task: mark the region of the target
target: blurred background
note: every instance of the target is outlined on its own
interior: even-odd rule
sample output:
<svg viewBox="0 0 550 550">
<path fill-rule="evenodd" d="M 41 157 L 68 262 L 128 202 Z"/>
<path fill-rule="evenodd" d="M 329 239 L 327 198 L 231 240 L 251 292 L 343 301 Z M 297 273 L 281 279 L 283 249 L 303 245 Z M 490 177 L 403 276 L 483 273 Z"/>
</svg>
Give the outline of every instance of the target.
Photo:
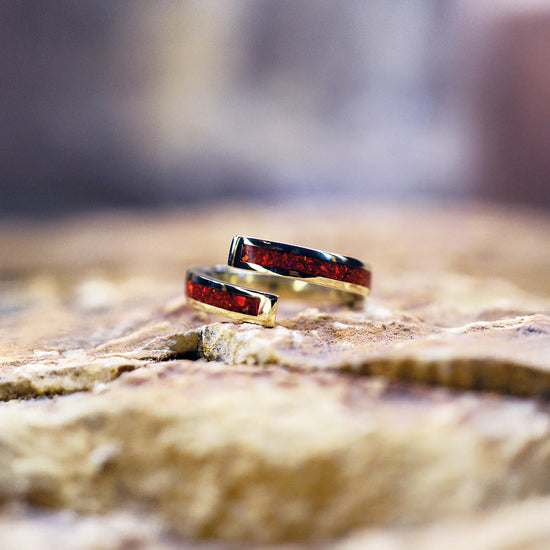
<svg viewBox="0 0 550 550">
<path fill-rule="evenodd" d="M 307 201 L 433 200 L 478 197 L 515 204 L 550 205 L 550 1 L 398 0 L 276 0 L 126 1 L 122 2 L 7 0 L 0 3 L 0 211 L 1 215 L 53 216 L 96 209 L 184 206 L 232 200 Z"/>
</svg>

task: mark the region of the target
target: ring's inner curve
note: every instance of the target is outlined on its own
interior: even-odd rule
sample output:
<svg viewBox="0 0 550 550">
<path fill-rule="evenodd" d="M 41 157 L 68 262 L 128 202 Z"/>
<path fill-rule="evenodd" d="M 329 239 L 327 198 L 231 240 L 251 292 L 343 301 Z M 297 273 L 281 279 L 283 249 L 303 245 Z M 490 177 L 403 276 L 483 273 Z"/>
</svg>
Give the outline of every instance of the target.
<svg viewBox="0 0 550 550">
<path fill-rule="evenodd" d="M 288 299 L 298 299 L 317 302 L 326 302 L 359 306 L 363 302 L 365 297 L 348 292 L 322 286 L 300 280 L 281 277 L 275 275 L 259 273 L 235 268 L 224 265 L 215 265 L 217 266 L 194 268 L 194 272 L 200 275 L 220 280 L 227 283 L 239 285 L 253 289 L 273 293 Z"/>
</svg>

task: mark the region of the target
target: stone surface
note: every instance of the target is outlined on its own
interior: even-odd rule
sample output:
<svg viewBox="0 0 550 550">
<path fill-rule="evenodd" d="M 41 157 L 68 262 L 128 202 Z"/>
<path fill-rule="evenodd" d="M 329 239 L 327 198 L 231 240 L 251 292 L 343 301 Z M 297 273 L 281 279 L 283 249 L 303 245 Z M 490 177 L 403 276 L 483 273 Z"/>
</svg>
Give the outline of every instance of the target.
<svg viewBox="0 0 550 550">
<path fill-rule="evenodd" d="M 0 268 L 0 470 L 0 501 L 8 507 L 0 520 L 0 533 L 25 533 L 18 548 L 32 548 L 35 535 L 57 541 L 57 548 L 126 548 L 128 535 L 136 548 L 209 547 L 278 542 L 284 547 L 389 548 L 428 548 L 429 540 L 487 548 L 507 548 L 501 525 L 518 525 L 518 545 L 550 540 L 541 523 L 550 494 L 550 411 L 546 398 L 550 391 L 550 288 L 545 274 L 549 263 L 550 225 L 542 214 L 488 211 L 474 205 L 437 214 L 429 210 L 383 210 L 362 216 L 344 231 L 336 224 L 350 215 L 339 211 L 326 223 L 315 213 L 284 212 L 283 218 L 307 220 L 303 241 L 295 238 L 300 228 L 280 219 L 278 234 L 272 216 L 226 210 L 154 218 L 108 217 L 33 226 L 5 225 L 0 233 L 0 245 L 8 252 Z M 274 329 L 228 321 L 191 310 L 183 301 L 184 269 L 193 264 L 222 262 L 233 233 L 286 240 L 355 256 L 373 263 L 374 292 L 361 310 L 282 299 Z"/>
<path fill-rule="evenodd" d="M 4 510 L 0 520 L 0 538 L 3 550 L 18 550 L 22 548 L 49 550 L 122 550 L 175 550 L 201 547 L 183 543 L 165 532 L 160 522 L 141 514 L 126 512 L 98 515 L 91 514 L 85 515 L 70 511 L 47 511 L 19 506 L 13 506 Z"/>
<path fill-rule="evenodd" d="M 379 529 L 366 531 L 329 547 L 340 550 L 436 550 L 443 547 L 452 550 L 461 550 L 465 548 L 478 548 L 486 550 L 518 549 L 545 550 L 550 546 L 550 530 L 548 522 L 548 514 L 550 510 L 550 500 L 538 498 L 511 506 L 505 506 L 497 511 L 480 514 L 475 517 L 453 519 L 425 527 L 393 531 Z"/>
<path fill-rule="evenodd" d="M 522 400 L 389 385 L 381 379 L 353 378 L 336 374 L 291 373 L 279 367 L 231 369 L 216 363 L 176 361 L 138 370 L 87 395 L 75 395 L 52 401 L 11 401 L 0 410 L 2 433 L 0 489 L 5 498 L 53 508 L 66 508 L 88 513 L 124 509 L 137 505 L 158 513 L 170 528 L 183 536 L 219 537 L 227 539 L 294 540 L 331 537 L 363 525 L 415 524 L 459 513 L 483 509 L 520 498 L 549 492 L 550 426 L 547 406 Z"/>
</svg>

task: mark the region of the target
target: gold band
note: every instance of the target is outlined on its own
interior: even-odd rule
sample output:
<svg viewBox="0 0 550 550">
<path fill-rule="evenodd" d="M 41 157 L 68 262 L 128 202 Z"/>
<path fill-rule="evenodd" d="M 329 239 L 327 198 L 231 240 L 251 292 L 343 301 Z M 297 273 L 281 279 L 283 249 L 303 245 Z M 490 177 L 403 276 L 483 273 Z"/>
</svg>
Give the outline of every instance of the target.
<svg viewBox="0 0 550 550">
<path fill-rule="evenodd" d="M 341 289 L 323 287 L 306 281 L 250 271 L 246 271 L 222 265 L 189 268 L 187 272 L 186 292 L 189 305 L 204 311 L 270 327 L 274 325 L 275 318 L 280 296 L 311 301 L 318 301 L 351 305 L 362 304 L 363 296 Z"/>
<path fill-rule="evenodd" d="M 186 291 L 188 303 L 197 309 L 271 327 L 274 323 L 280 295 L 312 301 L 335 302 L 352 306 L 362 303 L 370 291 L 371 277 L 370 267 L 355 258 L 293 245 L 241 236 L 235 236 L 231 245 L 228 262 L 229 266 L 196 267 L 187 270 Z"/>
<path fill-rule="evenodd" d="M 270 327 L 274 325 L 279 299 L 277 295 L 264 291 L 242 286 L 238 271 L 224 265 L 208 266 L 188 268 L 186 279 L 186 293 L 187 303 L 199 310 Z"/>
<path fill-rule="evenodd" d="M 253 238 L 238 235 L 233 238 L 229 252 L 228 265 L 238 268 L 264 274 L 276 275 L 283 278 L 302 281 L 347 293 L 364 297 L 370 293 L 371 279 L 371 272 L 370 267 L 357 259 L 342 255 L 279 242 Z"/>
</svg>

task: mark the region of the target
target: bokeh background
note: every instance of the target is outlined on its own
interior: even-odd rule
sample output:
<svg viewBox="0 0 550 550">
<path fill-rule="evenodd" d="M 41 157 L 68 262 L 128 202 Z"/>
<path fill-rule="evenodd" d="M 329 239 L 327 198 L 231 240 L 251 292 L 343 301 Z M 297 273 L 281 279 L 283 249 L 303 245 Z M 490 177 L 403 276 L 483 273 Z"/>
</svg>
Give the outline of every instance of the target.
<svg viewBox="0 0 550 550">
<path fill-rule="evenodd" d="M 241 200 L 292 201 L 454 200 L 475 197 L 515 204 L 550 205 L 550 1 L 537 0 L 477 2 L 473 0 L 277 0 L 125 1 L 121 2 L 8 0 L 0 2 L 0 213 L 4 216 L 54 216 L 93 209 L 166 207 Z"/>
</svg>

